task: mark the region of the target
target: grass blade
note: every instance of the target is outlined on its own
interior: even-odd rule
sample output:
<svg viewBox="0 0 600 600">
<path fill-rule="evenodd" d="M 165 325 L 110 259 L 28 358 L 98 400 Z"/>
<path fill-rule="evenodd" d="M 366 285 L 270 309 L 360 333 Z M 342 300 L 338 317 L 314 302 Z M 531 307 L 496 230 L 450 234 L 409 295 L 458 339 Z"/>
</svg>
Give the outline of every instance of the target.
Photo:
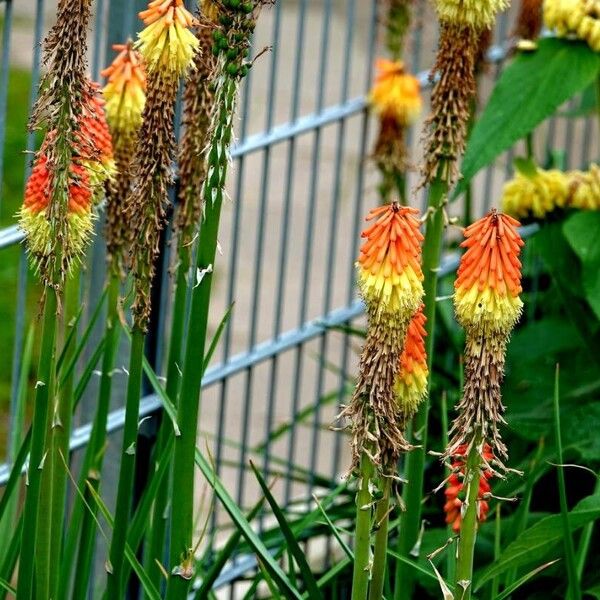
<svg viewBox="0 0 600 600">
<path fill-rule="evenodd" d="M 579 578 L 577 574 L 574 545 L 570 527 L 564 473 L 562 465 L 557 471 L 559 491 L 559 496 L 563 527 L 563 536 L 570 596 L 571 600 L 581 600 L 581 592 Z M 563 465 L 563 455 L 560 420 L 560 404 L 559 377 L 560 373 L 559 366 L 557 363 L 555 374 L 554 399 L 554 415 L 555 433 L 558 463 Z"/>
<path fill-rule="evenodd" d="M 354 555 L 351 549 L 341 537 L 339 532 L 329 517 L 316 496 L 314 494 L 313 497 L 319 509 L 324 517 L 332 532 L 334 536 L 349 559 L 354 560 Z"/>
<path fill-rule="evenodd" d="M 210 464 L 200 451 L 196 447 L 195 456 L 195 462 L 215 492 L 224 507 L 248 543 L 263 562 L 278 585 L 281 592 L 289 599 L 299 600 L 303 597 L 299 592 L 290 582 L 286 575 L 274 559 L 262 541 L 254 531 L 229 494 L 214 471 Z"/>
<path fill-rule="evenodd" d="M 540 572 L 550 566 L 556 563 L 561 559 L 556 559 L 538 567 L 528 573 L 511 585 L 498 595 L 494 597 L 494 600 L 503 600 L 508 597 L 520 587 Z"/>
<path fill-rule="evenodd" d="M 402 556 L 396 552 L 388 548 L 387 553 L 398 561 L 408 565 L 418 572 L 427 577 L 433 580 L 437 583 L 438 581 L 437 577 L 426 569 L 417 563 L 413 561 Z"/>
<path fill-rule="evenodd" d="M 0 588 L 1 588 L 5 591 L 10 593 L 16 596 L 16 589 L 11 586 L 8 582 L 1 578 L 0 579 Z"/>
<path fill-rule="evenodd" d="M 317 585 L 316 581 L 308 564 L 304 553 L 298 544 L 286 518 L 281 509 L 277 503 L 264 479 L 254 464 L 250 462 L 252 469 L 267 500 L 286 540 L 288 547 L 297 563 L 302 575 L 303 579 L 311 598 L 317 599 L 323 597 Z"/>
<path fill-rule="evenodd" d="M 205 372 L 216 349 L 219 341 L 224 330 L 231 316 L 232 310 L 235 303 L 232 303 L 227 310 L 221 320 L 212 338 L 209 348 L 205 355 L 203 363 L 203 373 Z"/>
<path fill-rule="evenodd" d="M 209 569 L 203 579 L 200 587 L 196 593 L 196 598 L 205 598 L 207 596 L 226 563 L 238 546 L 242 533 L 237 529 L 230 537 L 225 545 L 220 551 Z M 261 498 L 249 512 L 246 516 L 246 521 L 251 522 L 257 516 L 264 502 L 264 498 Z"/>
</svg>

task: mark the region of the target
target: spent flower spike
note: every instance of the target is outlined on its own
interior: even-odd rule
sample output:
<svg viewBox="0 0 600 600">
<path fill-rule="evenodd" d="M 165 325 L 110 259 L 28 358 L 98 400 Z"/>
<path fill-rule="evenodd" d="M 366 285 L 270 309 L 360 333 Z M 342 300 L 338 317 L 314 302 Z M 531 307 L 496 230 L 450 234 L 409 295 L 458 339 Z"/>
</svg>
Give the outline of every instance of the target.
<svg viewBox="0 0 600 600">
<path fill-rule="evenodd" d="M 392 61 L 384 59 L 377 59 L 376 66 L 378 73 L 369 95 L 369 102 L 372 108 L 383 118 L 392 118 L 401 126 L 409 126 L 417 120 L 422 110 L 422 101 L 420 93 L 420 85 L 418 79 L 406 72 L 403 61 Z"/>
<path fill-rule="evenodd" d="M 106 100 L 106 112 L 108 121 L 113 131 L 126 132 L 135 132 L 141 124 L 143 110 L 146 98 L 146 76 L 141 55 L 134 48 L 130 40 L 127 44 L 114 44 L 111 49 L 119 53 L 110 65 L 100 73 L 108 80 L 103 90 L 103 94 Z"/>
<path fill-rule="evenodd" d="M 194 55 L 199 45 L 198 39 L 189 29 L 197 24 L 195 17 L 185 7 L 183 0 L 152 0 L 145 11 L 140 12 L 139 16 L 146 26 L 138 35 L 138 39 L 135 45 L 144 58 L 148 71 L 160 68 L 170 72 L 176 76 L 183 76 L 192 63 Z"/>
</svg>

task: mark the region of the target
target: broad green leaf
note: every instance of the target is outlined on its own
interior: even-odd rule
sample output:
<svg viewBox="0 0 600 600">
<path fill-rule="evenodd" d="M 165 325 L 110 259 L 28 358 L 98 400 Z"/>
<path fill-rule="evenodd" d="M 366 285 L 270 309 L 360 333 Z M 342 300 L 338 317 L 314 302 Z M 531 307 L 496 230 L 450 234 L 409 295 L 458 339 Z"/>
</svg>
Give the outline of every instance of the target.
<svg viewBox="0 0 600 600">
<path fill-rule="evenodd" d="M 600 278 L 598 274 L 600 270 L 600 214 L 592 211 L 582 211 L 571 216 L 563 225 L 564 234 L 571 247 L 582 262 L 582 279 L 583 289 L 587 300 L 599 320 L 600 318 Z"/>
<path fill-rule="evenodd" d="M 511 568 L 515 568 L 541 560 L 545 557 L 550 550 L 555 549 L 558 544 L 562 543 L 563 532 L 562 527 L 562 517 L 559 513 L 544 518 L 522 533 L 515 541 L 508 545 L 498 560 L 483 572 L 477 583 L 476 590 L 480 588 L 492 578 L 503 573 Z M 596 519 L 600 518 L 600 493 L 587 497 L 580 501 L 569 514 L 569 521 L 572 532 L 573 531 Z"/>
<path fill-rule="evenodd" d="M 479 170 L 530 132 L 539 124 L 549 117 L 567 100 L 591 84 L 600 69 L 600 55 L 592 51 L 585 43 L 553 38 L 539 40 L 536 52 L 519 54 L 511 64 L 505 68 L 496 85 L 481 117 L 476 124 L 470 137 L 462 165 L 463 180 L 460 186 L 460 192 Z"/>
</svg>

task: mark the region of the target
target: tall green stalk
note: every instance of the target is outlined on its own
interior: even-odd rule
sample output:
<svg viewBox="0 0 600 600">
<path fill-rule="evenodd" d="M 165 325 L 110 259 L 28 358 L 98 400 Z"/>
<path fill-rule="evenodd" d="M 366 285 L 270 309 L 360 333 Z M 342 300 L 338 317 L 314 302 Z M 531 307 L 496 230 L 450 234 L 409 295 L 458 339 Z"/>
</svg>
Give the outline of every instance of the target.
<svg viewBox="0 0 600 600">
<path fill-rule="evenodd" d="M 233 119 L 238 84 L 250 67 L 245 60 L 256 21 L 256 13 L 262 2 L 258 0 L 238 6 L 220 6 L 220 22 L 225 26 L 214 31 L 214 50 L 220 55 L 216 73 L 215 108 L 207 154 L 207 176 L 204 186 L 204 212 L 200 228 L 195 269 L 196 279 L 192 294 L 177 418 L 181 431 L 175 442 L 172 477 L 172 502 L 170 548 L 170 575 L 167 588 L 167 600 L 186 599 L 193 570 L 193 524 L 195 455 L 202 372 L 206 343 L 210 299 L 220 217 L 228 165 L 229 148 L 233 138 Z"/>
<path fill-rule="evenodd" d="M 461 521 L 460 534 L 458 545 L 455 578 L 455 600 L 470 600 L 473 586 L 473 561 L 477 530 L 477 514 L 479 490 L 479 484 L 481 476 L 481 451 L 482 437 L 480 432 L 477 432 L 466 462 L 463 485 L 466 492 L 466 497 Z"/>
<path fill-rule="evenodd" d="M 49 435 L 49 446 L 51 454 L 51 475 L 52 481 L 51 492 L 50 548 L 49 557 L 50 561 L 49 582 L 50 597 L 55 598 L 59 583 L 60 564 L 56 557 L 61 557 L 62 547 L 67 485 L 67 467 L 69 460 L 69 447 L 74 398 L 74 383 L 75 371 L 73 367 L 66 375 L 60 390 L 57 389 L 55 411 L 53 415 Z M 78 268 L 76 274 L 66 282 L 65 291 L 65 305 L 62 317 L 64 323 L 63 330 L 65 340 L 69 340 L 69 344 L 65 351 L 65 364 L 70 365 L 75 358 L 77 350 L 76 319 L 79 303 L 80 272 Z"/>
<path fill-rule="evenodd" d="M 124 552 L 128 525 L 131 514 L 133 487 L 135 473 L 136 443 L 138 431 L 139 411 L 141 392 L 145 335 L 142 329 L 134 325 L 132 332 L 132 339 L 125 410 L 125 419 L 116 506 L 113 532 L 110 549 L 110 562 L 107 583 L 106 598 L 111 600 L 122 597 L 122 576 L 124 568 Z"/>
<path fill-rule="evenodd" d="M 97 406 L 90 441 L 86 449 L 79 484 L 89 508 L 85 507 L 79 502 L 77 506 L 79 515 L 77 526 L 73 533 L 79 538 L 74 571 L 75 575 L 72 593 L 72 598 L 83 598 L 87 592 L 89 584 L 95 540 L 97 505 L 92 501 L 90 489 L 86 483 L 90 485 L 96 493 L 99 490 L 107 437 L 106 428 L 108 417 L 112 387 L 112 380 L 120 338 L 118 306 L 120 287 L 120 277 L 117 269 L 112 267 L 109 274 L 107 300 L 107 313 L 105 327 L 105 345 L 102 363 Z M 63 571 L 59 598 L 67 598 L 68 592 L 69 574 L 72 570 L 72 563 L 74 556 L 64 556 L 63 561 Z"/>
<path fill-rule="evenodd" d="M 180 369 L 183 347 L 187 292 L 187 276 L 189 272 L 190 262 L 189 249 L 182 247 L 182 236 L 178 248 L 179 261 L 173 307 L 167 371 L 166 390 L 167 397 L 176 404 L 181 377 Z M 169 486 L 167 480 L 160 487 L 154 502 L 152 523 L 146 556 L 146 568 L 150 579 L 158 590 L 163 574 L 156 561 L 162 562 L 164 553 L 167 523 L 166 514 L 169 497 Z M 172 428 L 170 420 L 164 417 L 161 423 L 155 450 L 156 460 L 161 454 L 171 433 Z"/>
<path fill-rule="evenodd" d="M 360 463 L 360 469 L 359 488 L 356 499 L 356 515 L 355 534 L 354 565 L 352 587 L 352 600 L 366 600 L 367 598 L 371 569 L 370 561 L 371 549 L 370 535 L 371 531 L 371 516 L 373 499 L 370 488 L 374 472 L 374 467 L 369 457 L 363 453 Z"/>
<path fill-rule="evenodd" d="M 369 593 L 369 600 L 382 600 L 384 589 L 387 557 L 388 537 L 390 505 L 392 482 L 391 478 L 383 478 L 383 497 L 378 501 L 375 513 L 375 523 L 376 531 L 374 545 L 373 565 Z"/>
<path fill-rule="evenodd" d="M 438 175 L 431 185 L 429 191 L 427 221 L 423 248 L 424 300 L 425 327 L 427 334 L 425 340 L 429 373 L 432 373 L 435 323 L 435 316 L 438 276 L 444 224 L 443 204 L 449 187 L 440 174 L 445 171 L 445 163 L 439 165 Z M 422 403 L 412 422 L 412 443 L 418 446 L 407 455 L 405 473 L 408 483 L 404 488 L 403 500 L 407 509 L 401 514 L 399 539 L 397 551 L 402 556 L 408 558 L 417 542 L 421 526 L 421 507 L 423 492 L 424 471 L 427 448 L 427 434 L 429 407 L 429 394 Z M 410 565 L 404 562 L 396 561 L 395 591 L 394 598 L 399 599 L 409 597 L 412 586 L 413 571 Z M 432 383 L 429 377 L 429 390 Z"/>
<path fill-rule="evenodd" d="M 23 513 L 24 517 L 17 594 L 19 599 L 28 600 L 34 597 L 34 564 L 40 553 L 45 553 L 45 549 L 38 542 L 37 520 L 43 471 L 49 467 L 44 460 L 46 434 L 54 383 L 55 350 L 57 331 L 58 292 L 48 286 L 45 291 L 42 341 L 37 378 L 32 427 L 32 437 L 27 480 L 27 491 Z"/>
</svg>

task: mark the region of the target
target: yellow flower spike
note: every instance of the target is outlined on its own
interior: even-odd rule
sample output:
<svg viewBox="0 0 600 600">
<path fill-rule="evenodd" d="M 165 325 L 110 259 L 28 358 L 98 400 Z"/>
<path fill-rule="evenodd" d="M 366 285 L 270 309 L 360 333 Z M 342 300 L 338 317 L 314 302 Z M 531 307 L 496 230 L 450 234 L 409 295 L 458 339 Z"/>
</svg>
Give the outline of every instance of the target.
<svg viewBox="0 0 600 600">
<path fill-rule="evenodd" d="M 592 164 L 587 172 L 577 171 L 571 171 L 566 174 L 569 190 L 569 206 L 577 209 L 588 210 L 600 210 L 600 168 L 597 164 Z"/>
<path fill-rule="evenodd" d="M 488 29 L 492 27 L 497 13 L 503 11 L 508 5 L 508 0 L 436 0 L 436 7 L 438 15 L 441 21 L 451 24 L 471 27 L 476 30 Z"/>
<path fill-rule="evenodd" d="M 371 210 L 366 220 L 375 222 L 361 234 L 366 239 L 361 248 L 358 263 L 358 283 L 365 302 L 373 315 L 394 321 L 408 321 L 420 306 L 423 289 L 422 284 L 423 276 L 420 265 L 422 235 L 419 230 L 418 210 L 394 203 Z"/>
<path fill-rule="evenodd" d="M 558 170 L 544 170 L 538 168 L 534 174 L 525 174 L 517 171 L 514 178 L 504 185 L 502 199 L 502 207 L 503 211 L 517 218 L 523 218 L 532 216 L 536 218 L 543 218 L 549 213 L 556 209 L 565 207 L 568 202 L 568 181 L 564 173 Z"/>
<path fill-rule="evenodd" d="M 395 386 L 395 391 L 398 403 L 403 407 L 403 412 L 409 416 L 414 414 L 427 393 L 428 374 L 427 357 L 425 346 L 425 338 L 427 334 L 425 328 L 426 317 L 423 311 L 424 305 L 422 304 L 408 326 L 404 347 L 400 360 L 400 370 Z"/>
<path fill-rule="evenodd" d="M 192 65 L 193 57 L 199 46 L 198 38 L 188 29 L 195 25 L 196 21 L 192 14 L 186 9 L 182 0 L 154 0 L 148 4 L 148 9 L 139 13 L 139 17 L 143 20 L 146 26 L 144 30 L 138 34 L 138 39 L 134 46 L 142 55 L 150 72 L 158 67 L 168 70 L 177 76 L 183 75 Z"/>
<path fill-rule="evenodd" d="M 109 124 L 114 131 L 128 133 L 135 132 L 141 124 L 143 110 L 146 98 L 146 77 L 141 55 L 133 49 L 133 43 L 129 42 L 125 44 L 116 44 L 112 47 L 118 54 L 109 67 L 102 71 L 101 75 L 109 80 L 103 89 L 103 94 L 106 101 L 105 108 Z"/>
<path fill-rule="evenodd" d="M 465 239 L 460 246 L 467 249 L 461 260 L 455 283 L 454 305 L 458 322 L 469 332 L 475 332 L 479 335 L 508 334 L 519 318 L 523 304 L 519 297 L 521 290 L 521 264 L 519 260 L 520 249 L 524 244 L 517 230 L 519 222 L 507 215 L 499 213 L 494 209 L 486 216 L 466 228 L 464 232 Z"/>
<path fill-rule="evenodd" d="M 399 125 L 408 126 L 414 123 L 422 112 L 422 101 L 420 93 L 420 85 L 418 79 L 405 71 L 403 61 L 391 61 L 384 59 L 377 59 L 376 66 L 378 73 L 373 86 L 369 95 L 369 102 L 373 109 L 384 118 L 393 118 Z"/>
<path fill-rule="evenodd" d="M 544 21 L 547 27 L 555 30 L 558 37 L 574 36 L 586 42 L 596 52 L 600 52 L 600 0 L 544 0 Z"/>
</svg>

